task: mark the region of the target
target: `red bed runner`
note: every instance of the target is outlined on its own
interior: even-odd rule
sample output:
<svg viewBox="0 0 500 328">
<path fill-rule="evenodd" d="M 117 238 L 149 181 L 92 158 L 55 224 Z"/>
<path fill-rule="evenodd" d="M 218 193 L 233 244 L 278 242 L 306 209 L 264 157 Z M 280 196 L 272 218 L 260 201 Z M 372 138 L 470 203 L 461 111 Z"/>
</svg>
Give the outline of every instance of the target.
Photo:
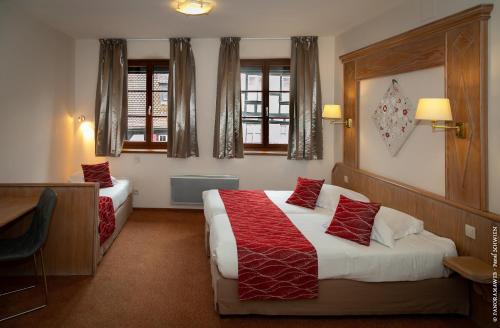
<svg viewBox="0 0 500 328">
<path fill-rule="evenodd" d="M 267 196 L 264 191 L 256 190 L 218 190 L 224 203 L 237 244 L 238 260 L 239 292 L 240 300 L 279 300 L 310 299 L 318 297 L 318 264 L 316 250 L 288 218 Z"/>
<path fill-rule="evenodd" d="M 99 196 L 99 228 L 100 244 L 102 245 L 113 233 L 115 229 L 115 214 L 113 205 L 112 198 L 104 196 Z"/>
</svg>

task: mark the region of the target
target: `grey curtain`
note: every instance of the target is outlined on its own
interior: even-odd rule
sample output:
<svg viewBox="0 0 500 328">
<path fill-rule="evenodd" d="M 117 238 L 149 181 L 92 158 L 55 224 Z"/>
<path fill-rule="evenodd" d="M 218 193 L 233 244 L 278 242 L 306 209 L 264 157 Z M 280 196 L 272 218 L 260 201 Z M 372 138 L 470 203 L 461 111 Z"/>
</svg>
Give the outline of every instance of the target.
<svg viewBox="0 0 500 328">
<path fill-rule="evenodd" d="M 127 58 L 127 47 L 126 40 L 118 39 L 100 39 L 99 68 L 96 96 L 95 117 L 95 152 L 96 156 L 119 156 L 121 152 L 127 129 L 127 114 L 128 110 L 127 95 L 127 75 L 128 71 Z"/>
<path fill-rule="evenodd" d="M 321 108 L 322 104 L 317 37 L 309 36 L 305 37 L 293 37 L 291 41 L 291 79 L 290 110 L 289 142 L 288 149 L 288 159 L 307 160 L 322 159 L 323 154 Z"/>
<path fill-rule="evenodd" d="M 213 158 L 243 158 L 243 144 L 242 123 L 241 100 L 241 89 L 239 47 L 240 38 L 232 37 L 221 38 L 218 68 L 216 110 L 214 136 Z"/>
<path fill-rule="evenodd" d="M 196 95 L 195 62 L 191 47 L 189 38 L 171 38 L 170 43 L 169 76 L 168 84 L 169 88 L 168 103 L 168 157 L 186 158 L 192 156 L 199 156 L 198 149 L 196 126 Z"/>
</svg>

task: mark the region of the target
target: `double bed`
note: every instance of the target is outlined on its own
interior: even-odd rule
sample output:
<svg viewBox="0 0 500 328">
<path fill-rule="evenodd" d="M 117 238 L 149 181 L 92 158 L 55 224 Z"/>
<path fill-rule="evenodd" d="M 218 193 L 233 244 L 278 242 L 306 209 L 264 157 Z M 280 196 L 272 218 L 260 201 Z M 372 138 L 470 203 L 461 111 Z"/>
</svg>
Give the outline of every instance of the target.
<svg viewBox="0 0 500 328">
<path fill-rule="evenodd" d="M 390 248 L 373 240 L 368 247 L 324 233 L 334 214 L 334 209 L 318 207 L 310 209 L 285 203 L 293 191 L 265 191 L 267 196 L 288 218 L 302 234 L 316 249 L 318 264 L 319 296 L 314 299 L 276 301 L 260 300 L 240 301 L 238 291 L 238 258 L 236 241 L 224 204 L 217 189 L 203 192 L 204 210 L 206 221 L 206 253 L 210 257 L 215 307 L 220 314 L 310 315 L 338 315 L 432 313 L 450 313 L 467 314 L 469 310 L 467 283 L 444 267 L 442 261 L 444 256 L 457 256 L 457 251 L 452 240 L 440 237 L 428 231 L 410 235 L 395 241 L 394 247 Z M 345 190 L 348 194 L 354 191 Z"/>
</svg>

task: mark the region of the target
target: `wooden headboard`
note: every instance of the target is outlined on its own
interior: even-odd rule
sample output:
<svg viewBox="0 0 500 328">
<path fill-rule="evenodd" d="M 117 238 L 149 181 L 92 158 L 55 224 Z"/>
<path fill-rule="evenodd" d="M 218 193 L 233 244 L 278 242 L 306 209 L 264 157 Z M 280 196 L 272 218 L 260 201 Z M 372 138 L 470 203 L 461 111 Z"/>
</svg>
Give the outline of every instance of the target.
<svg viewBox="0 0 500 328">
<path fill-rule="evenodd" d="M 488 4 L 477 6 L 346 54 L 340 57 L 343 64 L 344 117 L 353 119 L 353 127 L 344 129 L 343 163 L 359 169 L 360 115 L 359 97 L 361 80 L 415 71 L 432 67 L 445 66 L 445 82 L 446 97 L 450 99 L 452 105 L 453 117 L 457 122 L 465 122 L 469 131 L 465 139 L 458 138 L 452 133 L 446 133 L 446 146 L 444 151 L 446 160 L 446 198 L 484 211 L 488 208 L 487 147 L 487 81 L 488 47 L 487 43 L 488 23 L 493 5 Z"/>
<path fill-rule="evenodd" d="M 386 206 L 402 211 L 423 220 L 425 229 L 438 235 L 452 239 L 455 243 L 460 255 L 470 255 L 481 259 L 488 263 L 492 263 L 491 251 L 493 226 L 500 228 L 500 215 L 480 210 L 446 199 L 441 196 L 376 175 L 338 162 L 332 172 L 332 183 L 361 193 L 369 197 L 371 201 L 379 202 Z M 465 236 L 465 223 L 476 227 L 476 240 L 472 239 Z"/>
</svg>

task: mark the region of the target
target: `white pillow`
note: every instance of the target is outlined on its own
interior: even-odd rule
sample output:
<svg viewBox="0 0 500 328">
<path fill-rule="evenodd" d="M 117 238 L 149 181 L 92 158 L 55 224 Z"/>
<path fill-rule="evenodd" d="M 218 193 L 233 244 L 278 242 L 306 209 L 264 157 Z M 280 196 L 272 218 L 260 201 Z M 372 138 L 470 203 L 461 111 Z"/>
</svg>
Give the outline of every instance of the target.
<svg viewBox="0 0 500 328">
<path fill-rule="evenodd" d="M 83 183 L 85 182 L 83 173 L 81 172 L 76 172 L 68 178 L 69 182 L 72 183 Z M 115 177 L 111 176 L 111 178 L 113 185 L 115 185 L 119 182 L 118 181 Z"/>
<path fill-rule="evenodd" d="M 369 202 L 369 199 L 365 196 L 352 190 L 344 188 L 334 185 L 327 184 L 323 184 L 322 188 L 317 201 L 316 206 L 319 207 L 330 209 L 335 211 L 337 207 L 341 194 L 351 199 L 364 202 Z"/>
<path fill-rule="evenodd" d="M 394 248 L 394 239 L 393 232 L 388 226 L 385 221 L 376 217 L 373 225 L 370 239 L 376 241 L 381 244 L 390 248 Z M 328 229 L 330 223 L 323 224 L 324 229 Z"/>
<path fill-rule="evenodd" d="M 377 219 L 385 221 L 386 225 L 393 231 L 394 240 L 397 240 L 409 235 L 414 234 L 421 233 L 424 229 L 424 225 L 422 221 L 410 215 L 394 209 L 382 206 L 381 207 L 375 218 L 375 222 Z"/>
</svg>

